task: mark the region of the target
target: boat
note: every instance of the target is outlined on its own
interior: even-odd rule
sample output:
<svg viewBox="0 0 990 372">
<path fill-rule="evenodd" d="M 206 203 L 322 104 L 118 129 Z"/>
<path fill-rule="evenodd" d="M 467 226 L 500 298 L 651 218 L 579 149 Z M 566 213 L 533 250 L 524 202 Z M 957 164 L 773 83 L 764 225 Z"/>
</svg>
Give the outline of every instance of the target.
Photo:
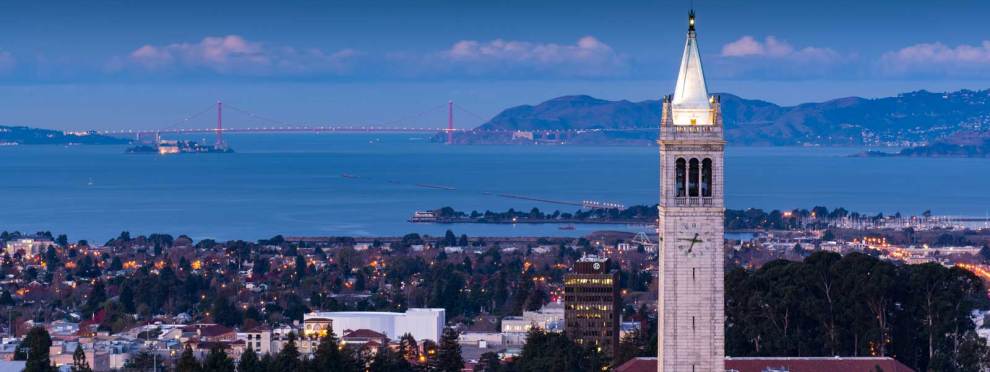
<svg viewBox="0 0 990 372">
<path fill-rule="evenodd" d="M 569 231 L 574 230 L 576 229 L 574 225 L 565 225 L 561 226 L 558 226 L 559 230 L 564 230 Z"/>
</svg>

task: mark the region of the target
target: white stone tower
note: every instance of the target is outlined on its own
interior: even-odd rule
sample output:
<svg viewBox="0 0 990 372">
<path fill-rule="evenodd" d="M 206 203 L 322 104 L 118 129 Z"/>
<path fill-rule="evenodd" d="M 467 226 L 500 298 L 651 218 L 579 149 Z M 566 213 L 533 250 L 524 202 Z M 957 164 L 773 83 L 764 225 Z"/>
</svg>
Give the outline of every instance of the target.
<svg viewBox="0 0 990 372">
<path fill-rule="evenodd" d="M 674 94 L 663 99 L 659 145 L 661 174 L 659 204 L 660 256 L 658 372 L 724 372 L 724 286 L 723 247 L 724 231 L 723 153 L 725 145 L 719 99 L 708 94 L 696 38 L 694 11 L 689 12 L 689 29 Z"/>
</svg>

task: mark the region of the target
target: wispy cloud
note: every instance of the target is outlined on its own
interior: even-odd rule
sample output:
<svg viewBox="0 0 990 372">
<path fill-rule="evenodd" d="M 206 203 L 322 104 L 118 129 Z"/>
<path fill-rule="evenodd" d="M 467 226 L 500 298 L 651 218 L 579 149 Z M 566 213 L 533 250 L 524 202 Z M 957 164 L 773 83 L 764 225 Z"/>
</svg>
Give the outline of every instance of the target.
<svg viewBox="0 0 990 372">
<path fill-rule="evenodd" d="M 329 53 L 315 48 L 303 49 L 287 46 L 275 46 L 255 41 L 251 41 L 237 35 L 206 37 L 197 43 L 176 43 L 164 45 L 144 45 L 132 51 L 125 57 L 114 58 L 110 64 L 111 71 L 126 70 L 149 72 L 209 72 L 222 75 L 249 75 L 260 76 L 278 74 L 346 74 L 353 68 L 355 59 L 362 54 L 349 48 Z"/>
<path fill-rule="evenodd" d="M 844 55 L 830 48 L 807 46 L 798 48 L 786 41 L 773 36 L 768 36 L 761 40 L 747 34 L 732 42 L 723 45 L 715 63 L 720 70 L 719 74 L 732 77 L 793 79 L 822 77 L 842 72 L 855 59 L 855 55 Z"/>
<path fill-rule="evenodd" d="M 767 36 L 762 42 L 751 36 L 744 36 L 739 39 L 723 46 L 720 56 L 727 57 L 755 57 L 776 58 L 823 62 L 830 62 L 835 61 L 841 58 L 840 54 L 833 50 L 828 48 L 806 47 L 798 49 L 792 46 L 792 45 L 773 36 Z"/>
<path fill-rule="evenodd" d="M 425 62 L 435 67 L 434 72 L 462 74 L 473 76 L 531 77 L 540 76 L 593 78 L 622 75 L 628 72 L 627 60 L 607 44 L 592 36 L 584 36 L 572 44 L 543 43 L 539 42 L 497 39 L 486 41 L 466 40 L 458 41 L 446 50 L 429 56 Z"/>
<path fill-rule="evenodd" d="M 990 77 L 990 40 L 986 40 L 978 45 L 970 45 L 964 44 L 953 47 L 940 42 L 915 44 L 898 50 L 885 53 L 881 56 L 878 65 L 879 73 L 884 76 L 895 77 Z"/>
<path fill-rule="evenodd" d="M 398 51 L 389 53 L 369 54 L 350 49 L 328 52 L 316 48 L 302 49 L 249 40 L 237 35 L 207 37 L 195 43 L 184 42 L 161 45 L 148 44 L 138 47 L 125 55 L 113 58 L 108 65 L 110 72 L 137 72 L 150 75 L 199 74 L 258 77 L 317 76 L 381 79 L 490 78 L 508 79 L 559 78 L 593 78 L 618 76 L 628 73 L 626 59 L 607 44 L 591 36 L 582 37 L 572 44 L 564 44 L 498 39 L 488 41 L 464 40 L 455 42 L 445 49 L 430 51 Z"/>
</svg>

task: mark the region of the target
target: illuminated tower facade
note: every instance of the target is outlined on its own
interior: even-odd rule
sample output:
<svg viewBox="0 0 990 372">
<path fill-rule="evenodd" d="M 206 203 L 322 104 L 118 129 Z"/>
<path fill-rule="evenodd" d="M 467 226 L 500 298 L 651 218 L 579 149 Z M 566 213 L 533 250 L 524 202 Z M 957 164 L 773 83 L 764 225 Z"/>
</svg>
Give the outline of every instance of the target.
<svg viewBox="0 0 990 372">
<path fill-rule="evenodd" d="M 723 252 L 724 226 L 723 157 L 725 145 L 719 98 L 708 94 L 696 37 L 694 11 L 689 14 L 689 25 L 686 43 L 673 96 L 663 97 L 659 147 L 661 174 L 659 202 L 660 258 L 658 372 L 697 372 L 724 371 L 724 283 Z"/>
</svg>

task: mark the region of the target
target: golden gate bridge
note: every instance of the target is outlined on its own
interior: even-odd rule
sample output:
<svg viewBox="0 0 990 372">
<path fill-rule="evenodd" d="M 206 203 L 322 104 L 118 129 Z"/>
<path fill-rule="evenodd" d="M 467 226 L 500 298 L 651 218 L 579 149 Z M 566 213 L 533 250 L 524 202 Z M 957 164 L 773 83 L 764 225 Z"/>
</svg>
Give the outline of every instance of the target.
<svg viewBox="0 0 990 372">
<path fill-rule="evenodd" d="M 214 134 L 217 147 L 224 145 L 223 135 L 229 133 L 360 133 L 364 132 L 419 133 L 429 133 L 444 134 L 447 144 L 453 144 L 455 133 L 474 133 L 478 132 L 497 133 L 515 133 L 517 129 L 455 128 L 455 111 L 466 114 L 483 123 L 489 121 L 483 117 L 449 101 L 442 105 L 434 106 L 420 112 L 394 120 L 375 124 L 343 125 L 311 125 L 291 124 L 286 121 L 269 118 L 219 100 L 217 102 L 178 121 L 157 129 L 129 129 L 97 130 L 92 132 L 104 135 L 119 136 L 135 136 L 138 141 L 153 135 L 156 140 L 163 134 L 198 134 L 209 133 Z M 644 128 L 605 128 L 525 130 L 536 133 L 551 134 L 593 132 L 658 130 L 658 126 Z M 422 118 L 430 114 L 436 114 L 441 108 L 446 108 L 446 127 L 426 127 L 407 125 L 410 121 Z M 246 115 L 250 119 L 261 124 L 238 127 L 224 126 L 224 108 Z M 211 112 L 216 112 L 216 125 L 208 127 L 186 127 L 189 123 Z"/>
<path fill-rule="evenodd" d="M 184 118 L 159 129 L 128 129 L 93 131 L 99 134 L 116 136 L 133 135 L 139 141 L 145 140 L 149 136 L 153 136 L 153 141 L 158 142 L 162 134 L 197 134 L 210 133 L 215 135 L 216 147 L 226 148 L 223 136 L 228 133 L 290 133 L 295 132 L 326 133 L 346 133 L 383 132 L 400 133 L 405 132 L 446 134 L 446 143 L 452 144 L 454 132 L 513 132 L 517 130 L 483 129 L 476 128 L 468 129 L 454 128 L 455 109 L 483 122 L 488 120 L 461 107 L 455 105 L 453 101 L 448 101 L 443 105 L 435 106 L 409 116 L 375 125 L 291 125 L 283 121 L 271 118 L 219 101 Z M 624 204 L 589 200 L 575 201 L 566 201 L 503 193 L 494 193 L 500 197 L 534 201 L 551 204 L 578 206 L 587 209 L 626 209 Z M 443 128 L 404 126 L 400 124 L 434 113 L 442 108 L 446 108 L 447 127 Z M 224 127 L 224 108 L 247 116 L 252 120 L 264 122 L 266 125 L 240 127 Z M 212 112 L 216 113 L 216 127 L 183 127 L 190 123 L 198 124 L 194 120 Z M 561 130 L 545 130 L 533 132 L 549 133 L 644 130 L 658 130 L 658 128 L 601 129 Z M 414 186 L 449 190 L 458 190 L 451 186 L 418 184 Z M 365 178 L 344 173 L 343 178 Z"/>
</svg>

